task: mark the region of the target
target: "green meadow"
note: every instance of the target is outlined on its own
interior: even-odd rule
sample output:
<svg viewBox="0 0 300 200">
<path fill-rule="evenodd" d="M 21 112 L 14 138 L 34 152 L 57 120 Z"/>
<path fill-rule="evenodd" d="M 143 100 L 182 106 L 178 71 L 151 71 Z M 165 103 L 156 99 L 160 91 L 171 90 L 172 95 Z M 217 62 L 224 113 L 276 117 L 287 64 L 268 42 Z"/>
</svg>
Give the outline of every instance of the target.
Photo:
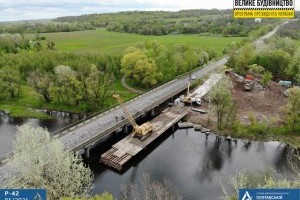
<svg viewBox="0 0 300 200">
<path fill-rule="evenodd" d="M 176 45 L 187 45 L 191 47 L 205 48 L 214 48 L 221 52 L 225 46 L 235 41 L 237 42 L 242 40 L 242 37 L 232 37 L 210 36 L 188 35 L 183 35 L 181 34 L 177 35 L 151 36 L 123 33 L 110 32 L 103 29 L 99 29 L 95 30 L 86 31 L 70 32 L 66 32 L 54 33 L 40 34 L 47 37 L 47 40 L 55 41 L 57 49 L 63 51 L 78 53 L 88 52 L 91 53 L 99 53 L 119 55 L 123 53 L 126 48 L 135 44 L 139 42 L 152 41 L 156 41 L 169 47 Z"/>
</svg>

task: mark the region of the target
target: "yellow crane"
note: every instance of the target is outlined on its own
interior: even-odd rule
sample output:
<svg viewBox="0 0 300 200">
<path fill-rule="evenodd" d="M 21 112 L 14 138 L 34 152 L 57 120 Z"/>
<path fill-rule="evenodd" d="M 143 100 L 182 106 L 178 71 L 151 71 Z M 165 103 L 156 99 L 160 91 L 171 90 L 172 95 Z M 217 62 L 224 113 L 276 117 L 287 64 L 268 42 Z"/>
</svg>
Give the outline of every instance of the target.
<svg viewBox="0 0 300 200">
<path fill-rule="evenodd" d="M 133 132 L 133 137 L 137 137 L 141 139 L 142 140 L 146 139 L 152 133 L 153 127 L 151 123 L 149 122 L 147 122 L 141 125 L 138 125 L 135 120 L 130 113 L 126 107 L 124 102 L 120 96 L 121 95 L 116 94 L 112 96 L 119 102 L 119 103 L 124 113 L 127 117 L 127 118 L 133 127 L 134 131 Z"/>
</svg>

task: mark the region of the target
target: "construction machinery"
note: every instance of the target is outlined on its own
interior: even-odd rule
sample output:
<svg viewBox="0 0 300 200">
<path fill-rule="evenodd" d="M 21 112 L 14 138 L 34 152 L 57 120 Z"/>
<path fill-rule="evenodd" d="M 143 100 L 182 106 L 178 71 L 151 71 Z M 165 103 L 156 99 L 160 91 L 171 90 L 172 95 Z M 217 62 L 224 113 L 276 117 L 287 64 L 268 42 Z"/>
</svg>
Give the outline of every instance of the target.
<svg viewBox="0 0 300 200">
<path fill-rule="evenodd" d="M 182 103 L 192 105 L 193 102 L 195 102 L 195 98 L 192 98 L 190 92 L 190 90 L 191 80 L 195 80 L 197 78 L 194 76 L 192 76 L 192 67 L 190 67 L 189 78 L 187 89 L 187 95 L 182 97 L 181 100 Z"/>
<path fill-rule="evenodd" d="M 253 90 L 252 89 L 254 85 L 254 77 L 251 75 L 246 75 L 246 77 L 244 79 L 245 84 L 244 89 L 247 91 Z"/>
<path fill-rule="evenodd" d="M 127 118 L 131 124 L 133 128 L 133 137 L 137 137 L 142 140 L 146 139 L 152 133 L 153 129 L 153 127 L 151 123 L 149 122 L 147 122 L 141 125 L 138 125 L 133 117 L 130 113 L 121 97 L 117 94 L 116 94 L 112 96 L 119 102 L 120 106 L 122 109 L 124 113 L 127 117 Z"/>
</svg>

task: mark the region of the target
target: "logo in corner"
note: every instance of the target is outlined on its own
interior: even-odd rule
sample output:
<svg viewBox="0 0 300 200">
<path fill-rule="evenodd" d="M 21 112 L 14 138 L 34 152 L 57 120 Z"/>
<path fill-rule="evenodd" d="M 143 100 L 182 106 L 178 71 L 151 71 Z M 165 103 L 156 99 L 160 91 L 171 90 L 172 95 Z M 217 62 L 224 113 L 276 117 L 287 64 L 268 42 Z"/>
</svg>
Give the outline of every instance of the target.
<svg viewBox="0 0 300 200">
<path fill-rule="evenodd" d="M 252 200 L 252 197 L 250 195 L 248 191 L 246 191 L 242 199 L 243 200 Z"/>
<path fill-rule="evenodd" d="M 43 200 L 40 194 L 38 193 L 37 193 L 34 198 L 34 200 Z"/>
</svg>

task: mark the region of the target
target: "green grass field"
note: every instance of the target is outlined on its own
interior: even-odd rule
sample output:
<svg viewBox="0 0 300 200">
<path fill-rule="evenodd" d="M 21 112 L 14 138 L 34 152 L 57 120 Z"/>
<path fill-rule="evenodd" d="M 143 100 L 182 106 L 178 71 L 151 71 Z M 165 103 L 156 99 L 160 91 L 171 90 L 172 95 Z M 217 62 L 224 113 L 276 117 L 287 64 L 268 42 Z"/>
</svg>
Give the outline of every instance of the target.
<svg viewBox="0 0 300 200">
<path fill-rule="evenodd" d="M 56 48 L 59 50 L 78 53 L 87 52 L 94 53 L 115 54 L 122 54 L 124 50 L 128 47 L 133 45 L 139 42 L 152 41 L 156 41 L 169 47 L 171 47 L 177 44 L 182 45 L 187 45 L 192 47 L 207 48 L 214 48 L 219 51 L 221 51 L 227 45 L 234 41 L 238 42 L 244 38 L 238 37 L 228 37 L 210 36 L 188 35 L 176 35 L 154 36 L 150 36 L 122 33 L 110 32 L 103 29 L 96 29 L 98 30 L 85 31 L 71 32 L 57 33 L 53 33 L 41 34 L 46 36 L 48 40 L 56 42 Z"/>
</svg>

